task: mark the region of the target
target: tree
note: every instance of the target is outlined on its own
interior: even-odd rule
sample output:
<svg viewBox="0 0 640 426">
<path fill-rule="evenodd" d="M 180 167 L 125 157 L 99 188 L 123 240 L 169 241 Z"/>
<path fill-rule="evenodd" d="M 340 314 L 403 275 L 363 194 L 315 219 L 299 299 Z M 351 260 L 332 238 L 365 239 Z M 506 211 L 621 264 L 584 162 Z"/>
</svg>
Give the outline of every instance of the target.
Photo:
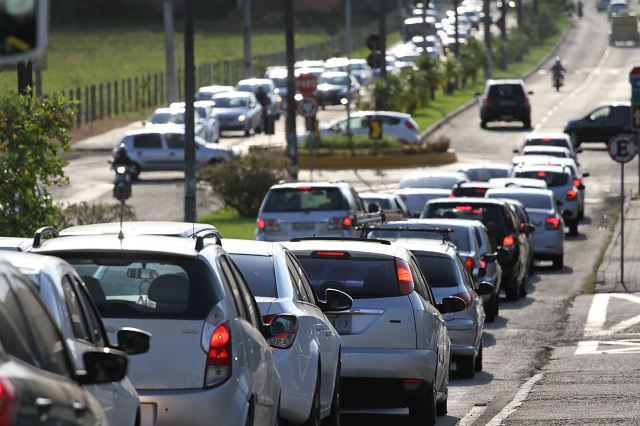
<svg viewBox="0 0 640 426">
<path fill-rule="evenodd" d="M 424 74 L 425 78 L 429 85 L 431 94 L 431 100 L 435 100 L 435 94 L 437 90 L 443 83 L 445 78 L 443 62 L 438 58 L 431 58 L 425 55 L 423 55 L 418 59 L 417 64 L 420 69 Z"/>
<path fill-rule="evenodd" d="M 3 175 L 0 185 L 0 235 L 9 236 L 32 236 L 35 230 L 42 226 L 53 224 L 61 209 L 54 204 L 47 188 L 52 185 L 61 185 L 69 183 L 62 168 L 68 163 L 60 157 L 58 153 L 70 151 L 70 133 L 75 113 L 75 104 L 69 101 L 61 94 L 54 95 L 49 98 L 38 98 L 11 91 L 0 94 L 0 169 Z"/>
</svg>

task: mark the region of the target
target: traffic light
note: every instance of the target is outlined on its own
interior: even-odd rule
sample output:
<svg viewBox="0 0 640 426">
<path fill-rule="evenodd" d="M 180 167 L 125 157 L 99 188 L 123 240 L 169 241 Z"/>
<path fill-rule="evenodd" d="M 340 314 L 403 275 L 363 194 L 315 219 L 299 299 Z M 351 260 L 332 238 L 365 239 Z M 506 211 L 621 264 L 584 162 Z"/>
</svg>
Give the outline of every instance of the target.
<svg viewBox="0 0 640 426">
<path fill-rule="evenodd" d="M 365 45 L 372 51 L 367 57 L 367 63 L 370 67 L 375 69 L 380 68 L 386 65 L 383 56 L 381 52 L 381 47 L 380 38 L 379 34 L 373 34 L 366 38 Z"/>
<path fill-rule="evenodd" d="M 27 60 L 31 61 L 43 55 L 46 49 L 48 38 L 49 0 L 8 0 L 0 2 L 0 38 L 0 64 L 9 64 Z"/>
</svg>

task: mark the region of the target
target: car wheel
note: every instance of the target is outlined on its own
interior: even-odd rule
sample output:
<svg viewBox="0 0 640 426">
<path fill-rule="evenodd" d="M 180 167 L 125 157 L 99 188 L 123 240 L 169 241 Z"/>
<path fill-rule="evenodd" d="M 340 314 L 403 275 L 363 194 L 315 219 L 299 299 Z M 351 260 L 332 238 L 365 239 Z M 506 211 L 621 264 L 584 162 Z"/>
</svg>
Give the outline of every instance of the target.
<svg viewBox="0 0 640 426">
<path fill-rule="evenodd" d="M 572 236 L 577 236 L 578 234 L 578 220 L 576 219 L 569 221 L 568 225 L 569 229 L 569 235 Z"/>
<path fill-rule="evenodd" d="M 448 410 L 448 397 L 442 401 L 436 402 L 436 416 L 444 416 L 447 414 Z"/>
<path fill-rule="evenodd" d="M 523 297 L 522 298 L 526 297 L 527 293 L 527 287 L 526 289 L 528 279 L 528 275 L 525 275 L 525 277 L 518 288 L 519 290 L 519 297 Z"/>
<path fill-rule="evenodd" d="M 417 426 L 435 426 L 437 417 L 436 414 L 437 413 L 436 392 L 434 384 L 430 384 L 424 399 L 417 399 L 412 402 L 409 407 L 410 424 Z"/>
<path fill-rule="evenodd" d="M 487 127 L 487 122 L 485 121 L 481 121 L 480 126 L 482 129 L 486 129 Z"/>
<path fill-rule="evenodd" d="M 246 137 L 250 136 L 251 132 L 251 130 L 252 129 L 248 128 L 246 129 L 245 130 L 245 136 L 248 136 Z"/>
<path fill-rule="evenodd" d="M 485 321 L 491 323 L 495 321 L 497 314 L 497 307 L 498 299 L 497 295 L 493 294 L 486 305 L 484 306 L 485 310 Z"/>
<path fill-rule="evenodd" d="M 341 368 L 339 363 L 336 373 L 336 377 L 332 399 L 331 405 L 331 409 L 329 414 L 326 418 L 322 420 L 322 426 L 340 426 L 341 415 L 340 396 L 340 374 Z"/>
<path fill-rule="evenodd" d="M 131 173 L 133 179 L 138 179 L 141 172 L 141 168 L 140 168 L 139 164 L 134 162 L 131 167 L 130 169 L 130 173 Z"/>
<path fill-rule="evenodd" d="M 506 297 L 507 300 L 512 301 L 517 301 L 519 297 L 519 287 L 520 286 L 516 285 L 505 289 Z"/>
<path fill-rule="evenodd" d="M 457 356 L 456 363 L 457 367 L 456 372 L 457 377 L 462 378 L 473 378 L 475 375 L 475 367 L 476 359 L 474 355 L 469 355 L 465 356 Z"/>
<path fill-rule="evenodd" d="M 581 144 L 580 138 L 578 133 L 577 131 L 574 131 L 570 132 L 570 138 L 572 145 L 573 149 L 576 150 Z"/>
<path fill-rule="evenodd" d="M 578 217 L 581 221 L 584 217 L 584 210 L 582 207 L 579 211 Z"/>
<path fill-rule="evenodd" d="M 477 356 L 475 360 L 475 372 L 479 372 L 483 370 L 483 345 L 481 340 L 479 351 Z"/>
<path fill-rule="evenodd" d="M 531 128 L 531 120 L 530 118 L 526 120 L 523 123 L 523 127 L 527 129 Z"/>
<path fill-rule="evenodd" d="M 552 260 L 552 265 L 553 269 L 558 270 L 564 269 L 563 268 L 563 254 L 559 254 L 561 255 L 556 255 Z"/>
<path fill-rule="evenodd" d="M 320 366 L 318 366 L 318 370 L 312 403 L 309 418 L 302 424 L 305 426 L 320 426 L 321 422 L 320 389 Z"/>
</svg>

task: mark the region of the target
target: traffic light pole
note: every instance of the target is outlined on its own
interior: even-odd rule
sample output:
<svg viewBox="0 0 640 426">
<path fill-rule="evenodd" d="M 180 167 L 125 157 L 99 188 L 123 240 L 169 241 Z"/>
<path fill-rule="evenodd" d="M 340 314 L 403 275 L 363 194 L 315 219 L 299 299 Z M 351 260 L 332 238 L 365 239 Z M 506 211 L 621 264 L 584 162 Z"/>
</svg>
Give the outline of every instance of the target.
<svg viewBox="0 0 640 426">
<path fill-rule="evenodd" d="M 387 82 L 386 61 L 386 13 L 385 0 L 380 0 L 379 9 L 379 41 L 380 45 L 379 47 L 381 60 L 380 69 L 380 75 L 386 83 Z"/>
<path fill-rule="evenodd" d="M 296 109 L 295 94 L 296 90 L 294 68 L 295 55 L 294 48 L 293 11 L 293 0 L 285 0 L 285 29 L 287 78 L 287 104 L 286 127 L 286 136 L 287 154 L 291 160 L 292 166 L 292 178 L 297 181 L 298 151 L 296 132 Z"/>
<path fill-rule="evenodd" d="M 192 0 L 185 0 L 184 18 L 185 22 L 184 33 L 185 57 L 185 157 L 185 191 L 184 214 L 184 221 L 192 223 L 196 221 L 196 182 L 195 159 L 195 113 L 194 109 L 195 93 L 194 39 L 192 4 Z"/>
</svg>

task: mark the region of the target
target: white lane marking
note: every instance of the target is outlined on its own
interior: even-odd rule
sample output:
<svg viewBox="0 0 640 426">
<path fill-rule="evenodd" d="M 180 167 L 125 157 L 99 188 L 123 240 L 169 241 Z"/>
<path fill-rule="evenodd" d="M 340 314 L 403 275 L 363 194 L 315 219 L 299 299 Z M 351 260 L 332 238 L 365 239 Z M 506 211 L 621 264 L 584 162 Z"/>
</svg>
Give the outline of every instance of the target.
<svg viewBox="0 0 640 426">
<path fill-rule="evenodd" d="M 583 341 L 578 343 L 578 347 L 574 355 L 585 355 L 618 354 L 640 353 L 640 339 L 626 339 L 624 340 L 600 341 Z"/>
<path fill-rule="evenodd" d="M 584 328 L 583 336 L 586 337 L 601 335 L 603 334 L 603 329 L 606 319 L 606 313 L 610 296 L 611 294 L 599 293 L 594 295 Z"/>
<path fill-rule="evenodd" d="M 483 414 L 486 409 L 486 404 L 484 405 L 477 405 L 472 408 L 459 422 L 454 425 L 456 426 L 470 426 Z"/>
<path fill-rule="evenodd" d="M 543 373 L 538 373 L 521 386 L 513 400 L 499 413 L 488 422 L 486 426 L 498 426 L 524 402 L 537 382 L 543 378 Z"/>
</svg>

